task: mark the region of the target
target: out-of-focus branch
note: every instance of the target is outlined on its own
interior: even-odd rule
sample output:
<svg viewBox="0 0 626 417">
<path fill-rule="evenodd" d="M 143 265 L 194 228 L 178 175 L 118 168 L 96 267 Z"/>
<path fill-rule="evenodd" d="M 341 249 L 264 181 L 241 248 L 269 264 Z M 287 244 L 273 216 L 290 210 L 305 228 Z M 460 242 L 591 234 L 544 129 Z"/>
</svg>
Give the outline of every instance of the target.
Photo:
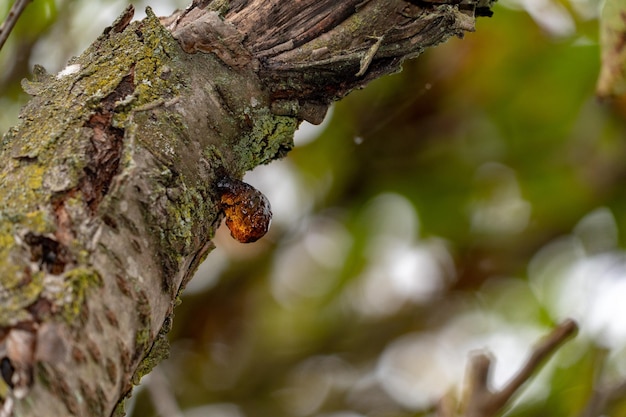
<svg viewBox="0 0 626 417">
<path fill-rule="evenodd" d="M 490 417 L 498 415 L 509 401 L 530 378 L 556 351 L 564 342 L 575 334 L 578 327 L 574 320 L 568 319 L 561 323 L 549 334 L 539 341 L 532 351 L 530 357 L 514 377 L 499 391 L 494 391 L 490 388 L 489 383 L 493 358 L 489 352 L 479 352 L 473 355 L 468 366 L 466 395 L 462 405 L 460 414 L 464 417 Z M 449 405 L 440 404 L 439 411 L 439 417 L 450 417 L 454 414 L 450 409 Z"/>
<path fill-rule="evenodd" d="M 587 405 L 579 417 L 593 417 L 605 414 L 605 410 L 609 409 L 616 401 L 623 400 L 626 395 L 626 380 L 624 380 L 615 385 L 603 387 L 596 387 Z"/>
<path fill-rule="evenodd" d="M 578 327 L 575 321 L 568 319 L 555 328 L 551 333 L 539 342 L 537 346 L 533 349 L 531 356 L 523 367 L 505 387 L 498 393 L 494 397 L 494 403 L 501 408 L 515 393 L 543 364 L 563 343 L 577 332 Z"/>
<path fill-rule="evenodd" d="M 579 415 L 579 417 L 594 417 L 602 415 L 609 415 L 609 411 L 616 402 L 623 400 L 626 395 L 626 378 L 612 383 L 607 383 L 604 372 L 606 359 L 609 352 L 608 349 L 603 351 L 599 363 L 596 367 L 595 377 L 593 383 L 593 392 L 585 408 Z"/>
<path fill-rule="evenodd" d="M 1 50 L 8 37 L 15 25 L 20 16 L 26 7 L 32 0 L 15 0 L 15 1 L 8 14 L 7 17 L 0 27 L 0 48 Z"/>
</svg>

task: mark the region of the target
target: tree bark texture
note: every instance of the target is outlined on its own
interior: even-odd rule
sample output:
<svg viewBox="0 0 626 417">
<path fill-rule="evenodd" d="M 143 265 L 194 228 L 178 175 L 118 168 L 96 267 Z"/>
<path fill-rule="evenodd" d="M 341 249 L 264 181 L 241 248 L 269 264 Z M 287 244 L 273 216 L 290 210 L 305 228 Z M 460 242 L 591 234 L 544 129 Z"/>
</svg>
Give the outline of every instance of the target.
<svg viewBox="0 0 626 417">
<path fill-rule="evenodd" d="M 293 133 L 302 119 L 320 123 L 330 103 L 378 77 L 398 70 L 403 60 L 417 56 L 423 49 L 474 29 L 475 12 L 490 7 L 481 0 L 466 0 L 450 3 L 395 0 L 235 0 L 229 1 L 195 1 L 186 9 L 161 20 L 149 11 L 145 20 L 131 23 L 132 6 L 79 57 L 72 60 L 60 74 L 50 75 L 38 66 L 32 80 L 23 82 L 24 89 L 34 97 L 21 113 L 21 122 L 2 138 L 0 160 L 0 393 L 3 399 L 0 416 L 104 416 L 123 415 L 123 400 L 146 372 L 167 354 L 166 335 L 179 294 L 212 247 L 211 239 L 224 214 L 238 240 L 253 241 L 265 232 L 271 214 L 264 196 L 238 180 L 246 171 L 284 156 L 291 149 Z"/>
</svg>

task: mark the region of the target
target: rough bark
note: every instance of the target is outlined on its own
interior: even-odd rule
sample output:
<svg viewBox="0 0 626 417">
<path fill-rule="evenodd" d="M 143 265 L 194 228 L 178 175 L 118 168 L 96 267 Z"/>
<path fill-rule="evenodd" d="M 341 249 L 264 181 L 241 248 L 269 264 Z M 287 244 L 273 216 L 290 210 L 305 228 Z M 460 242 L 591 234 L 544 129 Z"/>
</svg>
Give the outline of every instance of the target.
<svg viewBox="0 0 626 417">
<path fill-rule="evenodd" d="M 483 15 L 490 5 L 481 0 L 465 0 L 452 4 L 396 0 L 237 0 L 229 1 L 198 1 L 169 17 L 158 19 L 149 11 L 146 20 L 131 23 L 131 7 L 80 56 L 54 77 L 37 67 L 33 79 L 22 84 L 34 98 L 22 111 L 20 124 L 3 137 L 0 156 L 0 393 L 4 400 L 1 415 L 38 416 L 106 416 L 123 413 L 123 400 L 142 376 L 167 354 L 166 338 L 177 297 L 211 248 L 215 229 L 226 213 L 234 236 L 248 242 L 257 239 L 267 227 L 269 213 L 266 201 L 259 193 L 239 181 L 244 172 L 285 155 L 292 146 L 292 134 L 302 119 L 320 123 L 330 103 L 379 76 L 399 70 L 402 60 L 417 56 L 423 49 L 473 29 L 476 9 Z"/>
</svg>

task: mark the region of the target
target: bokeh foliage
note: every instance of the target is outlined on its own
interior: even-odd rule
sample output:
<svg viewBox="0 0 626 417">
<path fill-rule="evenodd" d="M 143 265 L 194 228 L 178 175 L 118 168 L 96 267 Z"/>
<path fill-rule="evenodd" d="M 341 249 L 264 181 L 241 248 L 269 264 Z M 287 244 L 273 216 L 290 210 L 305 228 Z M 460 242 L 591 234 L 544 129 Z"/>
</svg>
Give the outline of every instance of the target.
<svg viewBox="0 0 626 417">
<path fill-rule="evenodd" d="M 626 332 L 620 329 L 626 271 L 623 248 L 626 224 L 624 108 L 596 100 L 594 89 L 600 68 L 596 2 L 546 0 L 562 17 L 543 20 L 521 7 L 533 2 L 505 2 L 495 7 L 495 17 L 479 19 L 476 32 L 442 45 L 405 64 L 402 72 L 379 80 L 338 103 L 318 136 L 301 141 L 285 160 L 258 169 L 247 178 L 271 198 L 275 214 L 271 234 L 253 245 L 239 245 L 220 230 L 216 249 L 201 268 L 175 313 L 171 358 L 144 381 L 133 402 L 132 416 L 173 415 L 168 404 L 185 416 L 427 416 L 440 396 L 459 388 L 469 350 L 488 347 L 499 359 L 494 383 L 501 383 L 516 370 L 533 342 L 564 316 L 573 316 L 581 322 L 581 331 L 530 385 L 509 413 L 518 416 L 581 415 L 596 388 L 613 386 L 626 378 Z M 55 21 L 68 19 L 69 5 L 88 2 L 59 2 L 32 38 L 54 33 L 61 45 L 65 31 L 54 29 Z M 3 111 L 18 102 L 14 76 L 1 92 Z M 626 415 L 626 403 L 617 400 L 604 412 L 613 416 Z M 0 62 L 6 68 L 8 52 L 3 51 Z M 1 118 L 3 132 L 10 125 Z"/>
</svg>

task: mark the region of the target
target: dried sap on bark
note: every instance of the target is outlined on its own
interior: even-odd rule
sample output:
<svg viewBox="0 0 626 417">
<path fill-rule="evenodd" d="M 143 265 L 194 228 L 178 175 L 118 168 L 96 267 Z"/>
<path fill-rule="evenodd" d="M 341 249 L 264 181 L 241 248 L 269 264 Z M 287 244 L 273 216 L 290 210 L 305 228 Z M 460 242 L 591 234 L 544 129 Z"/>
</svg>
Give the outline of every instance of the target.
<svg viewBox="0 0 626 417">
<path fill-rule="evenodd" d="M 259 191 L 250 185 L 234 178 L 223 178 L 218 182 L 217 187 L 220 194 L 220 201 L 221 207 L 226 217 L 226 224 L 230 231 L 233 238 L 243 243 L 251 243 L 263 237 L 269 229 L 272 215 L 270 204 L 267 198 Z"/>
</svg>

